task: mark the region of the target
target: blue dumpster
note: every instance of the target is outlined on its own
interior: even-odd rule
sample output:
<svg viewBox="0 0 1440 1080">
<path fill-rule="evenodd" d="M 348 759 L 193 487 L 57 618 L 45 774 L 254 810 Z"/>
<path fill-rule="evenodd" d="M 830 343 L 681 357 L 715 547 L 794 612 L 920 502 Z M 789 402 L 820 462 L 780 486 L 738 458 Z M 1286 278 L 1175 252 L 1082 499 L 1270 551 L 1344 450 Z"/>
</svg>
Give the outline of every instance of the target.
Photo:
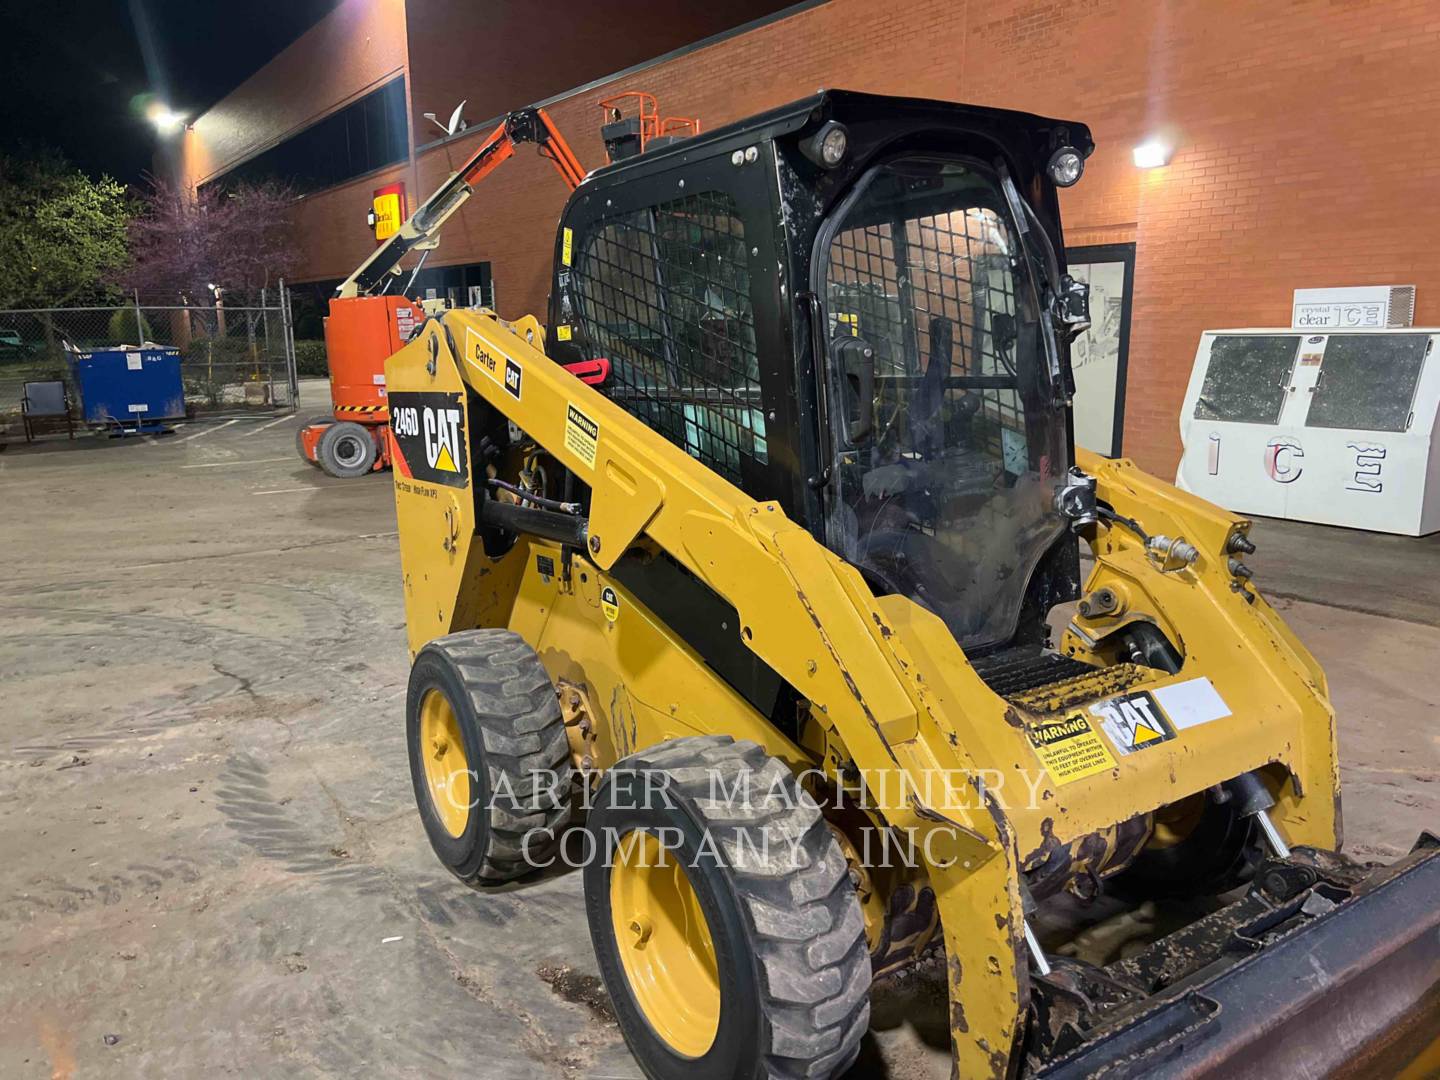
<svg viewBox="0 0 1440 1080">
<path fill-rule="evenodd" d="M 155 430 L 163 420 L 181 418 L 185 415 L 184 395 L 180 367 L 180 355 L 178 349 L 126 347 L 78 353 L 75 357 L 74 366 L 85 422 L 95 425 L 119 425 L 123 428 L 132 425 L 139 430 Z"/>
</svg>

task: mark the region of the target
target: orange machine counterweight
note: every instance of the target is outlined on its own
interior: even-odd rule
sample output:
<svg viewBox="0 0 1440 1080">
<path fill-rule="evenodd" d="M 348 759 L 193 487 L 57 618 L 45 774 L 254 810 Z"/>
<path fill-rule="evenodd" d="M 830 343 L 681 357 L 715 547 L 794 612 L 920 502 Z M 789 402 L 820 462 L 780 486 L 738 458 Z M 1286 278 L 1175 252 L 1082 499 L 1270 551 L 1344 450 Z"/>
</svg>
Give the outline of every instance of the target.
<svg viewBox="0 0 1440 1080">
<path fill-rule="evenodd" d="M 389 445 L 385 433 L 389 418 L 384 378 L 384 360 L 402 347 L 423 317 L 420 306 L 401 295 L 380 295 L 332 301 L 324 329 L 334 415 L 313 418 L 299 433 L 296 444 L 305 458 L 335 476 L 354 476 L 389 465 Z"/>
</svg>

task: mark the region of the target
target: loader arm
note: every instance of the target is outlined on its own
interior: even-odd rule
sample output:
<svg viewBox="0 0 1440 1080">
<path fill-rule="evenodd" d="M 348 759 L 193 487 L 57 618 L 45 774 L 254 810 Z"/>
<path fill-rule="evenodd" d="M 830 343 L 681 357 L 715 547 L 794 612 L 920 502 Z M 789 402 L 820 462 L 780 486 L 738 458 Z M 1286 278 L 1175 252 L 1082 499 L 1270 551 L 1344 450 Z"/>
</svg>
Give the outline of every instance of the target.
<svg viewBox="0 0 1440 1080">
<path fill-rule="evenodd" d="M 546 112 L 539 108 L 527 108 L 508 114 L 483 141 L 470 159 L 415 211 L 390 238 L 372 253 L 336 290 L 337 298 L 350 298 L 384 291 L 387 275 L 399 272 L 399 264 L 410 251 L 431 249 L 439 243 L 439 233 L 445 222 L 473 195 L 476 185 L 516 152 L 520 143 L 534 142 L 542 155 L 551 161 L 571 192 L 584 180 L 585 171 Z"/>
</svg>

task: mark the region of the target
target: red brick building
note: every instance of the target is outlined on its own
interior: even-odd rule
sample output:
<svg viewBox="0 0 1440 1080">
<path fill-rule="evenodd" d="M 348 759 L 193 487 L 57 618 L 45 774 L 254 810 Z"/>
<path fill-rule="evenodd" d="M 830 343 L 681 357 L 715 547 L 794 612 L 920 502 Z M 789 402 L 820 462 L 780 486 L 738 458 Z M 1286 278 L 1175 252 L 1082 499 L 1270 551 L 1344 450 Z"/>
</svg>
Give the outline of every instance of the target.
<svg viewBox="0 0 1440 1080">
<path fill-rule="evenodd" d="M 348 123 L 348 167 L 325 155 L 296 214 L 306 282 L 341 279 L 374 248 L 366 217 L 375 188 L 403 180 L 412 206 L 466 158 L 492 119 L 510 109 L 543 100 L 584 164 L 603 164 L 597 102 L 624 88 L 656 93 L 665 112 L 699 117 L 709 129 L 826 86 L 996 105 L 1085 121 L 1099 144 L 1082 181 L 1062 197 L 1073 261 L 1130 263 L 1128 367 L 1123 373 L 1123 452 L 1159 475 L 1173 474 L 1179 451 L 1177 415 L 1200 331 L 1213 327 L 1288 325 L 1294 288 L 1396 283 L 1417 285 L 1417 324 L 1440 323 L 1440 162 L 1432 145 L 1440 124 L 1440 11 L 1428 0 L 1340 3 L 1327 0 L 1169 2 L 1165 0 L 816 0 L 777 10 L 774 2 L 658 5 L 631 0 L 540 5 L 446 0 L 345 0 L 336 11 L 192 125 L 181 154 L 185 178 L 196 185 L 296 157 L 308 131 L 316 145 Z M 565 188 L 544 160 L 526 151 L 492 177 L 448 228 L 429 265 L 455 268 L 488 265 L 501 314 L 544 313 L 551 247 Z M 1132 162 L 1132 147 L 1157 134 L 1174 145 L 1169 165 L 1141 171 Z M 464 98 L 470 131 L 448 140 L 423 114 L 445 116 Z M 378 129 L 400 155 L 378 168 L 355 146 Z"/>
</svg>

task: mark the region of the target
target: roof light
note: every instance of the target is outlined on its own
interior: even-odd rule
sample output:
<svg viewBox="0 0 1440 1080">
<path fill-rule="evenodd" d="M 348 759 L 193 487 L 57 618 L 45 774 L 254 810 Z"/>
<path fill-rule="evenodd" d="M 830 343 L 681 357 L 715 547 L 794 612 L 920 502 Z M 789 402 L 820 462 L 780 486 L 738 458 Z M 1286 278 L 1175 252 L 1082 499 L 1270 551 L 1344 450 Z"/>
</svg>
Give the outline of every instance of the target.
<svg viewBox="0 0 1440 1080">
<path fill-rule="evenodd" d="M 800 146 L 801 152 L 810 160 L 823 168 L 832 169 L 836 167 L 844 160 L 848 147 L 848 130 L 844 125 L 836 121 L 828 121 L 816 133 L 801 141 Z"/>
<path fill-rule="evenodd" d="M 1058 149 L 1052 154 L 1047 166 L 1047 171 L 1052 181 L 1059 187 L 1070 187 L 1079 180 L 1084 170 L 1084 157 L 1073 147 L 1066 146 Z"/>
</svg>

